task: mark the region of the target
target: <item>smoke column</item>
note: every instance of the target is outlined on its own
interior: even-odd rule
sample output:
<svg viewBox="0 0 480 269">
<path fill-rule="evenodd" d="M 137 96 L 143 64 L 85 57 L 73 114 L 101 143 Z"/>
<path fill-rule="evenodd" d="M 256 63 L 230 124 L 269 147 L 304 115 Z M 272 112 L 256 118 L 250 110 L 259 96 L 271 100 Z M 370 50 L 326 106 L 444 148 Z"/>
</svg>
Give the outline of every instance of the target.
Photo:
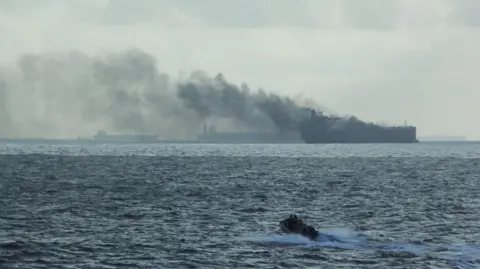
<svg viewBox="0 0 480 269">
<path fill-rule="evenodd" d="M 139 50 L 130 50 L 92 58 L 76 50 L 67 53 L 29 54 L 22 55 L 15 66 L 8 66 L 0 69 L 0 136 L 17 137 L 42 137 L 61 138 L 89 137 L 100 129 L 110 133 L 157 134 L 165 138 L 195 138 L 201 130 L 205 122 L 215 125 L 219 130 L 240 131 L 262 131 L 266 132 L 292 130 L 306 114 L 297 101 L 260 90 L 254 92 L 245 84 L 238 86 L 227 81 L 222 74 L 212 77 L 201 71 L 194 72 L 188 78 L 174 81 L 171 77 L 157 70 L 155 59 L 149 54 Z"/>
</svg>

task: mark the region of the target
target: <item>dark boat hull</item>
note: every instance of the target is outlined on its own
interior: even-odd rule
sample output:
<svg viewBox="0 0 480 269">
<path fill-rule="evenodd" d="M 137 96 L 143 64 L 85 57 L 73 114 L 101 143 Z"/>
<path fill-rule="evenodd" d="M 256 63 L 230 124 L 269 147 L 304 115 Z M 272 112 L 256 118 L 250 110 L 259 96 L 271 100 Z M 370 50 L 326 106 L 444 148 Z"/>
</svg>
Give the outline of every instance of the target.
<svg viewBox="0 0 480 269">
<path fill-rule="evenodd" d="M 302 140 L 309 144 L 354 143 L 415 143 L 419 142 L 416 136 L 416 127 L 412 126 L 405 126 L 387 127 L 363 122 L 355 119 L 343 126 L 337 127 L 335 119 L 334 119 L 312 112 L 311 118 L 302 122 L 299 126 Z"/>
</svg>

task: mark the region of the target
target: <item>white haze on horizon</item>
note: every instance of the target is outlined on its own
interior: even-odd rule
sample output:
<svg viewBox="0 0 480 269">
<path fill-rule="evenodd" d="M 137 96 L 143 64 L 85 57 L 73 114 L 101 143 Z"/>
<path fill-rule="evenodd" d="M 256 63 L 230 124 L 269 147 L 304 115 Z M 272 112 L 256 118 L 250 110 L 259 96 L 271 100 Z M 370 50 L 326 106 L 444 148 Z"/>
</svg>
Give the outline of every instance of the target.
<svg viewBox="0 0 480 269">
<path fill-rule="evenodd" d="M 221 72 L 229 82 L 240 86 L 244 81 L 253 90 L 259 88 L 282 95 L 308 98 L 336 113 L 354 115 L 363 120 L 401 125 L 405 121 L 418 127 L 418 135 L 466 136 L 470 139 L 480 139 L 480 126 L 478 122 L 480 93 L 474 76 L 475 64 L 480 62 L 480 0 L 246 0 L 242 1 L 218 0 L 81 0 L 0 0 L 0 125 L 0 135 L 65 137 L 90 136 L 101 128 L 111 132 L 114 125 L 107 117 L 118 115 L 119 108 L 113 112 L 111 106 L 102 106 L 110 97 L 97 78 L 94 82 L 92 66 L 133 48 L 138 51 L 146 62 L 154 61 L 159 74 L 151 85 L 171 89 L 173 84 L 196 70 L 204 70 L 211 78 Z M 131 118 L 127 109 L 121 116 L 131 122 L 143 117 L 144 124 L 157 124 L 156 113 L 179 111 L 180 105 L 172 101 L 164 101 L 162 108 L 152 108 L 136 118 Z M 32 54 L 48 62 L 37 75 L 26 82 L 25 72 Z M 176 122 L 169 118 L 151 132 L 175 131 Z M 184 114 L 182 119 L 192 123 L 198 120 L 194 115 Z M 189 125 L 182 132 L 197 132 L 198 126 Z M 263 125 L 263 119 L 254 124 Z"/>
</svg>

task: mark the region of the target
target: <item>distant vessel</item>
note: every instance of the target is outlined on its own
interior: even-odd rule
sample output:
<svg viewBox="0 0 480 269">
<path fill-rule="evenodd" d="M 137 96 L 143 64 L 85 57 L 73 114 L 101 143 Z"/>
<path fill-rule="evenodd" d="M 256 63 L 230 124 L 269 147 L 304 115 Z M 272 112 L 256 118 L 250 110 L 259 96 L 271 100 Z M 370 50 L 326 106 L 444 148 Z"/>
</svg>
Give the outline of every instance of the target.
<svg viewBox="0 0 480 269">
<path fill-rule="evenodd" d="M 296 126 L 287 130 L 276 132 L 216 132 L 213 127 L 208 128 L 205 124 L 203 133 L 199 135 L 197 141 L 200 143 L 225 143 L 229 144 L 238 143 L 248 144 L 257 143 L 266 143 L 279 144 L 288 143 L 292 144 L 305 143 L 311 144 L 332 143 L 413 143 L 419 142 L 416 137 L 416 127 L 412 126 L 394 126 L 392 127 L 363 122 L 353 117 L 349 119 L 343 119 L 336 117 L 323 115 L 323 113 L 317 113 L 314 109 L 306 108 L 307 113 L 304 120 L 300 121 Z"/>
<path fill-rule="evenodd" d="M 237 144 L 267 144 L 304 143 L 300 136 L 300 132 L 231 132 L 218 132 L 212 127 L 208 128 L 205 124 L 204 131 L 197 138 L 197 142 L 202 143 L 214 143 Z"/>
<path fill-rule="evenodd" d="M 309 118 L 301 122 L 298 127 L 301 133 L 301 138 L 307 143 L 395 143 L 414 143 L 418 142 L 416 135 L 416 127 L 412 126 L 398 126 L 392 127 L 382 126 L 371 123 L 366 123 L 355 118 L 347 120 L 323 115 L 323 113 L 318 113 L 313 109 L 309 109 L 311 113 Z M 349 123 L 342 126 L 338 124 L 340 120 Z"/>
<path fill-rule="evenodd" d="M 93 136 L 94 141 L 105 142 L 111 142 L 132 143 L 155 143 L 160 142 L 160 141 L 157 135 L 125 135 L 127 134 L 121 135 L 110 135 L 103 131 L 99 131 L 98 133 Z"/>
</svg>

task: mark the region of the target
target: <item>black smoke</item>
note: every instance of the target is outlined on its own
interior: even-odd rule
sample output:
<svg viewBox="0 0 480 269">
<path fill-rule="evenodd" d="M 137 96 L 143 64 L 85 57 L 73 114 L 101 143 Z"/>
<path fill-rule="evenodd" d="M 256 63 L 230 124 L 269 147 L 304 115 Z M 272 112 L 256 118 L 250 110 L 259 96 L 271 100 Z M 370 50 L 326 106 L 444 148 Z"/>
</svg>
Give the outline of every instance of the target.
<svg viewBox="0 0 480 269">
<path fill-rule="evenodd" d="M 246 84 L 238 86 L 228 82 L 222 74 L 219 74 L 212 79 L 201 73 L 196 73 L 187 82 L 179 84 L 177 94 L 187 108 L 194 110 L 203 120 L 212 117 L 227 118 L 232 119 L 239 123 L 245 124 L 254 129 L 260 131 L 268 125 L 270 130 L 273 126 L 278 131 L 287 131 L 295 129 L 296 124 L 305 113 L 297 103 L 288 97 L 283 97 L 270 93 L 268 94 L 261 90 L 252 92 Z"/>
<path fill-rule="evenodd" d="M 226 131 L 249 131 L 266 132 L 295 130 L 296 123 L 307 115 L 296 100 L 260 90 L 252 90 L 246 84 L 236 85 L 230 82 L 221 74 L 212 77 L 201 71 L 194 72 L 185 79 L 175 80 L 157 69 L 156 59 L 148 53 L 136 49 L 97 57 L 91 57 L 77 51 L 66 53 L 25 54 L 20 57 L 16 66 L 6 66 L 0 74 L 0 136 L 66 137 L 89 136 L 100 129 L 113 133 L 154 133 L 167 138 L 194 138 L 202 129 L 205 121 Z"/>
</svg>

